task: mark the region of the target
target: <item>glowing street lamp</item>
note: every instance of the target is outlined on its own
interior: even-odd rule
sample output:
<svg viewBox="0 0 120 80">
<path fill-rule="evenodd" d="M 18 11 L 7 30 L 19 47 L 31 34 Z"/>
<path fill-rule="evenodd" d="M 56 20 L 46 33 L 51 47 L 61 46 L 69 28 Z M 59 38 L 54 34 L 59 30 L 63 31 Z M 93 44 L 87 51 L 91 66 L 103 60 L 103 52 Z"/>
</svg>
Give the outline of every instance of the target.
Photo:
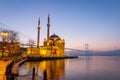
<svg viewBox="0 0 120 80">
<path fill-rule="evenodd" d="M 1 33 L 1 37 L 2 37 L 4 44 L 5 42 L 6 37 L 7 39 L 8 33 L 7 31 L 2 31 Z"/>
<path fill-rule="evenodd" d="M 5 41 L 8 35 L 8 32 L 6 31 L 2 31 L 1 34 L 1 36 L 3 40 L 3 48 L 2 46 L 3 49 L 1 58 L 4 54 L 5 48 Z"/>
</svg>

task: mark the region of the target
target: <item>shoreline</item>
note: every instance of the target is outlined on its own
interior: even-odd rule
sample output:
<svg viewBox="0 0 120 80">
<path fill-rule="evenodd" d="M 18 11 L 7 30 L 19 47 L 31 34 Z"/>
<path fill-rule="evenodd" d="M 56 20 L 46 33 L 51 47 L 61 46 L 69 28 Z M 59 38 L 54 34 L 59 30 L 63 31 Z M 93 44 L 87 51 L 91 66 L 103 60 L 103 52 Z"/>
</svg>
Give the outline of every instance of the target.
<svg viewBox="0 0 120 80">
<path fill-rule="evenodd" d="M 37 61 L 50 60 L 56 60 L 65 59 L 69 59 L 78 58 L 78 56 L 67 56 L 63 57 L 27 57 L 27 61 Z"/>
</svg>

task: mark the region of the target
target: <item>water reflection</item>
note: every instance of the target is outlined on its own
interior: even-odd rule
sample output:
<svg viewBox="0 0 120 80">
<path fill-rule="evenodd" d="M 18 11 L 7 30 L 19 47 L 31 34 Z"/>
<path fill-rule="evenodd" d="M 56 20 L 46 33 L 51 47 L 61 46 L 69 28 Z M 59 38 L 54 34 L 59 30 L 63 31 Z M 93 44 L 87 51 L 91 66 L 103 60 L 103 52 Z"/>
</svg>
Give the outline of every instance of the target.
<svg viewBox="0 0 120 80">
<path fill-rule="evenodd" d="M 63 77 L 65 73 L 64 70 L 65 72 L 65 67 L 64 60 L 55 60 L 51 61 L 44 61 L 40 62 L 40 67 L 42 70 L 42 71 L 46 70 L 47 72 L 47 76 L 48 80 L 50 79 L 54 80 L 58 80 L 58 79 Z"/>
<path fill-rule="evenodd" d="M 27 62 L 20 67 L 19 71 L 20 75 L 24 75 L 28 76 L 32 74 L 32 70 L 34 66 L 36 70 L 36 75 L 37 73 L 40 77 L 43 73 L 45 69 L 47 72 L 47 79 L 50 80 L 120 80 L 120 75 L 119 77 L 120 71 L 120 57 L 108 56 L 80 56 L 80 58 L 71 59 L 59 60 L 48 61 L 36 62 Z"/>
<path fill-rule="evenodd" d="M 88 77 L 89 75 L 88 76 L 89 73 L 87 72 L 90 72 L 91 66 L 90 67 L 90 62 L 91 60 L 89 59 L 93 59 L 89 56 L 86 56 L 86 72 Z"/>
<path fill-rule="evenodd" d="M 40 76 L 43 76 L 43 73 L 46 69 L 47 73 L 47 79 L 50 80 L 59 80 L 61 77 L 61 79 L 64 78 L 65 72 L 65 64 L 64 60 L 52 60 L 48 61 L 36 62 L 28 62 L 21 66 L 19 70 L 19 74 L 20 76 L 23 75 L 29 76 L 32 75 L 32 70 L 34 66 L 36 70 L 36 74 Z"/>
<path fill-rule="evenodd" d="M 87 72 L 89 70 L 90 72 L 90 59 L 93 59 L 88 56 L 86 56 L 86 64 Z"/>
</svg>

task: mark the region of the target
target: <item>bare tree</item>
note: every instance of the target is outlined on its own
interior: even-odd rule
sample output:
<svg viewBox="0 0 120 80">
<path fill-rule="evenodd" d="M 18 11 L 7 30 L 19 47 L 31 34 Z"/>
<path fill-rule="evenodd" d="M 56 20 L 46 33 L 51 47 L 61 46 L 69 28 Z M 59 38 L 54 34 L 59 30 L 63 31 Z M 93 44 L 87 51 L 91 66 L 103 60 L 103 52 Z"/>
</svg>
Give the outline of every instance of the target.
<svg viewBox="0 0 120 80">
<path fill-rule="evenodd" d="M 4 29 L 0 29 L 0 33 L 7 32 L 5 33 L 9 33 L 8 34 L 6 38 L 6 41 L 9 42 L 18 42 L 19 41 L 18 32 L 12 30 Z M 3 38 L 2 34 L 1 37 Z"/>
<path fill-rule="evenodd" d="M 30 45 L 31 53 L 33 53 L 33 47 L 35 43 L 35 42 L 36 41 L 29 39 L 28 43 L 29 47 Z"/>
<path fill-rule="evenodd" d="M 8 34 L 7 41 L 8 42 L 18 42 L 19 41 L 18 32 L 10 30 L 8 30 L 9 36 Z"/>
<path fill-rule="evenodd" d="M 32 47 L 34 46 L 35 42 L 34 40 L 29 39 L 28 45 Z"/>
<path fill-rule="evenodd" d="M 2 46 L 1 50 L 2 48 L 2 55 L 3 57 L 5 52 L 5 54 L 10 55 L 11 53 L 15 53 L 19 52 L 20 48 L 19 43 L 18 32 L 12 30 L 4 29 L 0 29 L 1 39 L 2 37 L 3 42 L 1 48 Z M 7 53 L 8 53 L 9 54 L 7 54 Z"/>
</svg>

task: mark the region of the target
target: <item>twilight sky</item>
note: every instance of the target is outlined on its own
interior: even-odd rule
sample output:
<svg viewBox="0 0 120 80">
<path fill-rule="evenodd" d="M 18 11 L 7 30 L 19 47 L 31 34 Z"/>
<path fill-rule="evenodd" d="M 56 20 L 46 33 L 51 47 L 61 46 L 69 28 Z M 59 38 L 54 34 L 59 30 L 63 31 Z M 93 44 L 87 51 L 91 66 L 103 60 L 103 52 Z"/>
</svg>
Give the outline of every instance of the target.
<svg viewBox="0 0 120 80">
<path fill-rule="evenodd" d="M 89 49 L 96 50 L 107 50 L 120 49 L 120 0 L 0 0 L 0 27 L 7 27 L 3 24 L 10 26 L 6 28 L 14 29 L 20 33 L 20 41 L 26 43 L 27 39 L 32 39 L 36 41 L 37 29 L 38 18 L 40 17 L 41 25 L 41 32 L 40 41 L 42 44 L 43 40 L 43 39 L 47 37 L 46 30 L 47 32 L 47 18 L 49 13 L 50 15 L 50 22 L 51 24 L 50 29 L 50 33 L 58 35 L 61 39 L 65 39 L 66 45 L 64 45 L 68 48 L 81 49 L 79 50 L 84 49 L 84 44 L 89 44 Z"/>
</svg>

